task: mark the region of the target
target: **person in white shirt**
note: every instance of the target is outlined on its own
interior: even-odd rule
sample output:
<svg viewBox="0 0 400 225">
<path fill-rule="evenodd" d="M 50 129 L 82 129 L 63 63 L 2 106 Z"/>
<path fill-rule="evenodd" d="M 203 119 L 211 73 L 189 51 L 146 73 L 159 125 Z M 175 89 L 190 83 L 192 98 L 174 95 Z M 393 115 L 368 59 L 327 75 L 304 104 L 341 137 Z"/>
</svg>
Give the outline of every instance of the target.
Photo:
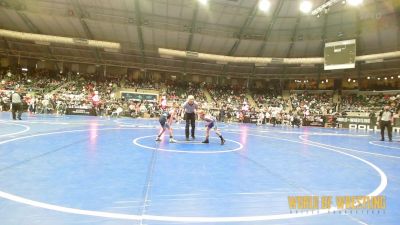
<svg viewBox="0 0 400 225">
<path fill-rule="evenodd" d="M 18 117 L 18 120 L 21 120 L 22 110 L 22 97 L 20 94 L 20 90 L 18 87 L 15 92 L 10 96 L 11 107 L 12 115 L 13 120 L 16 120 Z"/>
<path fill-rule="evenodd" d="M 378 118 L 378 122 L 381 130 L 381 141 L 384 141 L 384 133 L 385 127 L 387 127 L 388 133 L 389 141 L 392 142 L 392 128 L 394 120 L 393 117 L 393 111 L 392 113 L 389 109 L 391 108 L 389 106 L 385 106 L 383 110 L 384 111 L 381 111 Z"/>
<path fill-rule="evenodd" d="M 277 113 L 278 115 L 277 109 L 273 109 L 271 113 L 271 122 L 273 125 L 273 127 L 275 127 L 277 122 Z"/>
<path fill-rule="evenodd" d="M 206 116 L 206 113 L 202 110 L 201 109 L 198 113 L 200 118 L 201 119 L 206 122 L 206 126 L 205 124 L 206 130 L 206 137 L 204 141 L 201 143 L 209 143 L 209 137 L 210 131 L 213 127 L 215 132 L 218 135 L 221 140 L 221 145 L 224 145 L 225 141 L 225 140 L 222 136 L 221 132 L 219 130 L 216 125 L 216 118 L 208 114 Z"/>
<path fill-rule="evenodd" d="M 265 121 L 266 125 L 268 123 L 270 123 L 270 118 L 271 116 L 269 112 L 268 111 L 265 113 L 266 123 Z"/>
<path fill-rule="evenodd" d="M 262 111 L 260 111 L 258 115 L 257 121 L 257 125 L 262 125 L 263 121 L 265 116 L 264 117 L 264 112 Z"/>
</svg>

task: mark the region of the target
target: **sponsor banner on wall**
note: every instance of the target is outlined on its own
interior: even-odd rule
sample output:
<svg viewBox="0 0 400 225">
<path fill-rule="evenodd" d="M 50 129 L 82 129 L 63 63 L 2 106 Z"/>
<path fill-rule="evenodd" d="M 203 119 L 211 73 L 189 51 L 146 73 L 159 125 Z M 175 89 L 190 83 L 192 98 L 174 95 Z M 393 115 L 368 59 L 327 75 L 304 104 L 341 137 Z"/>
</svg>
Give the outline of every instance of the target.
<svg viewBox="0 0 400 225">
<path fill-rule="evenodd" d="M 379 131 L 381 131 L 380 130 L 379 126 L 375 123 L 377 122 L 377 118 L 359 117 L 341 117 L 337 119 L 338 124 L 339 122 L 339 127 L 343 128 L 347 128 L 357 130 Z M 394 121 L 393 132 L 400 132 L 400 119 L 395 117 Z"/>
</svg>

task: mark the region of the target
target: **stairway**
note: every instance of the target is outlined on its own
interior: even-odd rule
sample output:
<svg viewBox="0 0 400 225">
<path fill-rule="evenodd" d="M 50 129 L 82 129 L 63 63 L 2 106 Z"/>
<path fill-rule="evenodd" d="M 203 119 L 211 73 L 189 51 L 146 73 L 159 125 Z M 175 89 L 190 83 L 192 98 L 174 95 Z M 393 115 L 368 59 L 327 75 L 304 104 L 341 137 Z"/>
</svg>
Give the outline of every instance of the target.
<svg viewBox="0 0 400 225">
<path fill-rule="evenodd" d="M 335 111 L 338 112 L 340 110 L 341 104 L 340 105 L 341 99 L 341 95 L 338 95 L 340 94 L 336 91 L 335 91 L 332 97 L 332 102 L 337 104 L 336 105 Z"/>
<path fill-rule="evenodd" d="M 205 97 L 206 97 L 207 102 L 210 102 L 208 103 L 213 102 L 214 102 L 214 101 L 211 96 L 209 92 L 206 88 L 203 88 L 203 92 Z"/>
<path fill-rule="evenodd" d="M 249 92 L 245 94 L 247 95 L 246 96 L 249 106 L 253 108 L 253 107 L 257 110 L 259 110 L 259 108 L 257 104 L 253 98 L 251 93 Z"/>
<path fill-rule="evenodd" d="M 48 93 L 51 95 L 52 95 L 56 93 L 63 88 L 68 86 L 73 82 L 68 82 L 64 83 Z"/>
<path fill-rule="evenodd" d="M 287 101 L 291 100 L 290 99 L 290 91 L 288 90 L 283 90 L 282 93 L 282 98 Z"/>
<path fill-rule="evenodd" d="M 282 97 L 285 102 L 287 102 L 288 106 L 287 110 L 286 108 L 285 111 L 290 112 L 288 111 L 292 111 L 292 103 L 290 97 L 290 91 L 288 90 L 283 90 L 282 93 Z"/>
</svg>

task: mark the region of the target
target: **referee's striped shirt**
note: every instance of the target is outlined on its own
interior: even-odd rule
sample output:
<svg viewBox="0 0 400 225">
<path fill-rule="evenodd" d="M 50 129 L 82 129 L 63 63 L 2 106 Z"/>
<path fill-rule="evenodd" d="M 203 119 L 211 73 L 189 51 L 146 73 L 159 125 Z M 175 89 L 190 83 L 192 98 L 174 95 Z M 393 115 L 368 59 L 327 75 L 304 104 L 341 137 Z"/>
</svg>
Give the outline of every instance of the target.
<svg viewBox="0 0 400 225">
<path fill-rule="evenodd" d="M 194 110 L 198 108 L 198 106 L 197 102 L 194 102 L 191 106 L 188 102 L 187 100 L 182 106 L 185 110 L 186 113 L 193 113 L 196 111 Z"/>
</svg>

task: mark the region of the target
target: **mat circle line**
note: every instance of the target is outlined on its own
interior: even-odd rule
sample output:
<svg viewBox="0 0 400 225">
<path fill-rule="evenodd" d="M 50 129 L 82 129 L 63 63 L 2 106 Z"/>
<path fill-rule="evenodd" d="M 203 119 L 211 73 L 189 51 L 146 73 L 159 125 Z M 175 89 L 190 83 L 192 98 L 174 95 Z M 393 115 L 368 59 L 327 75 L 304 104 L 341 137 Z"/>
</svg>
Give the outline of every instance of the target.
<svg viewBox="0 0 400 225">
<path fill-rule="evenodd" d="M 396 149 L 400 150 L 400 147 L 396 147 L 392 146 L 383 145 L 375 143 L 375 142 L 379 142 L 377 141 L 370 141 L 369 144 L 373 145 L 387 148 Z"/>
<path fill-rule="evenodd" d="M 5 124 L 15 125 L 17 126 L 24 127 L 25 129 L 21 131 L 16 132 L 7 134 L 4 134 L 0 135 L 0 139 L 2 137 L 6 137 L 15 135 L 20 134 L 27 132 L 31 129 L 29 126 L 17 123 L 9 122 L 0 120 L 0 123 Z"/>
<path fill-rule="evenodd" d="M 239 142 L 228 139 L 224 139 L 228 142 L 232 142 L 239 145 L 239 147 L 234 149 L 226 150 L 208 150 L 202 151 L 204 150 L 194 151 L 174 150 L 147 146 L 142 144 L 138 143 L 138 141 L 145 138 L 155 137 L 158 135 L 148 135 L 150 136 L 145 136 L 139 137 L 133 140 L 133 144 L 134 144 L 140 147 L 152 150 L 154 150 L 166 152 L 183 153 L 190 154 L 218 154 L 231 152 L 240 151 L 242 148 L 243 150 L 243 145 L 240 143 Z M 183 144 L 181 143 L 173 143 L 176 144 Z M 214 138 L 216 137 L 212 137 L 210 138 Z M 196 144 L 198 143 L 193 143 Z"/>
</svg>

